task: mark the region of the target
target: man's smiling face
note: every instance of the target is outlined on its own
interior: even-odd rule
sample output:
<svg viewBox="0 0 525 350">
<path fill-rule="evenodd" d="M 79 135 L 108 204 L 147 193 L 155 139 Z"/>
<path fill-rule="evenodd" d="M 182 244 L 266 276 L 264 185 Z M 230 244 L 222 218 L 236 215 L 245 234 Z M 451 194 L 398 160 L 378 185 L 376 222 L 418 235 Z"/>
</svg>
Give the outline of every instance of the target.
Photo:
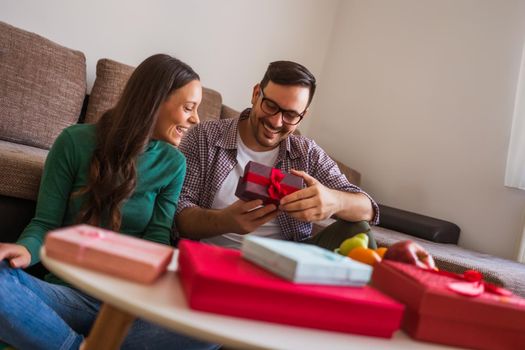
<svg viewBox="0 0 525 350">
<path fill-rule="evenodd" d="M 267 151 L 275 148 L 290 134 L 294 132 L 299 124 L 291 125 L 283 122 L 283 113 L 286 113 L 285 119 L 293 115 L 306 115 L 305 111 L 308 106 L 309 96 L 309 88 L 304 86 L 296 85 L 282 85 L 276 84 L 271 81 L 262 90 L 259 84 L 254 87 L 252 98 L 252 108 L 249 119 L 250 129 L 251 132 L 245 135 L 248 139 L 243 141 L 252 149 L 256 151 Z M 264 111 L 263 102 L 279 111 L 273 115 Z"/>
</svg>

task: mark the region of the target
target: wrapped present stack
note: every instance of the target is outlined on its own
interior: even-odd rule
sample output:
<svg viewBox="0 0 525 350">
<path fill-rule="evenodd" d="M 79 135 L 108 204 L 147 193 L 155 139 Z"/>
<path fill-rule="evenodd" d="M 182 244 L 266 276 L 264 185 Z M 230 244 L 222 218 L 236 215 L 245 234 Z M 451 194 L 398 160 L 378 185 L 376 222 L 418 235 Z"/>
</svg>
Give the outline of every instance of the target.
<svg viewBox="0 0 525 350">
<path fill-rule="evenodd" d="M 264 204 L 274 204 L 278 205 L 281 198 L 303 188 L 303 179 L 295 175 L 283 172 L 278 169 L 269 167 L 262 164 L 251 161 L 246 166 L 242 178 L 240 176 L 235 195 L 242 200 L 249 201 L 258 199 L 262 200 Z"/>
<path fill-rule="evenodd" d="M 174 250 L 172 247 L 87 225 L 79 225 L 51 231 L 47 234 L 45 240 L 46 253 L 49 257 L 83 267 L 110 274 L 114 276 L 123 278 L 142 283 L 152 283 L 165 272 L 172 258 Z"/>
<path fill-rule="evenodd" d="M 420 268 L 412 265 L 391 261 L 384 261 L 375 266 L 372 278 L 372 286 L 404 304 L 406 308 L 402 327 L 411 336 L 416 339 L 444 344 L 485 350 L 498 349 L 525 349 L 525 299 L 515 296 L 501 288 L 483 281 L 480 274 L 474 271 L 467 272 L 462 275 Z"/>
<path fill-rule="evenodd" d="M 240 251 L 186 240 L 182 240 L 179 244 L 178 271 L 182 285 L 190 307 L 197 310 L 284 324 L 389 338 L 399 329 L 404 306 L 375 289 L 368 286 L 361 287 L 297 284 L 282 278 L 242 258 Z"/>
</svg>

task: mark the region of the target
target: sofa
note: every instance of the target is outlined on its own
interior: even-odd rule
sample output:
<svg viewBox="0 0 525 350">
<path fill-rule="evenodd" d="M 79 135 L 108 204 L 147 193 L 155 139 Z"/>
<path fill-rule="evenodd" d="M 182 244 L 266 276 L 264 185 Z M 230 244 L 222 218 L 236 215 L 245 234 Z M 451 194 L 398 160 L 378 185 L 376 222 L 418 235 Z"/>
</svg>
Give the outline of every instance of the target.
<svg viewBox="0 0 525 350">
<path fill-rule="evenodd" d="M 0 128 L 0 242 L 14 242 L 34 214 L 40 178 L 47 153 L 54 140 L 63 128 L 75 123 L 95 123 L 103 112 L 113 106 L 134 68 L 107 58 L 102 58 L 97 62 L 96 77 L 91 93 L 86 95 L 86 62 L 83 52 L 64 47 L 34 33 L 0 22 Z M 420 244 L 433 255 L 440 269 L 461 273 L 468 269 L 475 269 L 483 273 L 487 280 L 507 288 L 517 294 L 525 296 L 525 265 L 515 262 L 461 248 L 457 244 L 460 232 L 459 227 L 453 223 L 380 204 L 380 224 L 371 228 L 379 246 L 389 246 L 398 241 L 410 239 Z M 223 104 L 220 92 L 204 87 L 202 103 L 199 108 L 200 121 L 221 118 L 236 118 L 239 112 Z M 336 160 L 340 169 L 353 184 L 360 185 L 361 176 L 359 172 Z M 44 272 L 43 267 L 38 265 L 28 271 L 40 277 Z M 315 230 L 321 229 L 325 222 L 315 225 Z"/>
</svg>

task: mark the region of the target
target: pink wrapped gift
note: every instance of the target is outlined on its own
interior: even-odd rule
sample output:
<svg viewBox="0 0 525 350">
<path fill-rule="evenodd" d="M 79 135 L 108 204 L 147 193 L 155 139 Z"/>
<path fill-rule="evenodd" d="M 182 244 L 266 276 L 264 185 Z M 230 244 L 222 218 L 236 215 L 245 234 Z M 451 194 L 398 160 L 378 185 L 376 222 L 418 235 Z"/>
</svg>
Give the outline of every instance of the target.
<svg viewBox="0 0 525 350">
<path fill-rule="evenodd" d="M 79 225 L 51 231 L 47 234 L 45 240 L 45 246 L 47 255 L 52 258 L 134 281 L 142 283 L 151 283 L 163 274 L 171 260 L 174 251 L 172 247 L 86 225 Z"/>
</svg>

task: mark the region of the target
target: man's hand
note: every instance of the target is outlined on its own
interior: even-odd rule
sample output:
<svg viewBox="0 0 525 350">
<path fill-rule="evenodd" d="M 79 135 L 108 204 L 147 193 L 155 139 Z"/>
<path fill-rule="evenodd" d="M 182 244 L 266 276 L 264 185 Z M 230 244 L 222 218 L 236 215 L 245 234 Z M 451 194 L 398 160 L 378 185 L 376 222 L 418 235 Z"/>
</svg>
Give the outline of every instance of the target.
<svg viewBox="0 0 525 350">
<path fill-rule="evenodd" d="M 307 174 L 303 171 L 291 170 L 292 174 L 303 178 L 307 187 L 284 197 L 281 200 L 279 209 L 285 211 L 291 216 L 302 221 L 309 222 L 323 220 L 329 218 L 340 210 L 340 192 L 326 187 L 314 178 Z"/>
<path fill-rule="evenodd" d="M 278 215 L 277 207 L 272 204 L 262 206 L 262 200 L 255 200 L 247 202 L 239 200 L 229 206 L 221 210 L 221 217 L 224 225 L 228 228 L 228 232 L 240 234 L 246 234 L 252 232 L 264 224 L 274 219 Z"/>
<path fill-rule="evenodd" d="M 0 243 L 0 261 L 5 259 L 9 260 L 11 267 L 16 268 L 25 268 L 30 265 L 31 259 L 31 255 L 27 249 L 23 245 L 4 243 Z"/>
</svg>

